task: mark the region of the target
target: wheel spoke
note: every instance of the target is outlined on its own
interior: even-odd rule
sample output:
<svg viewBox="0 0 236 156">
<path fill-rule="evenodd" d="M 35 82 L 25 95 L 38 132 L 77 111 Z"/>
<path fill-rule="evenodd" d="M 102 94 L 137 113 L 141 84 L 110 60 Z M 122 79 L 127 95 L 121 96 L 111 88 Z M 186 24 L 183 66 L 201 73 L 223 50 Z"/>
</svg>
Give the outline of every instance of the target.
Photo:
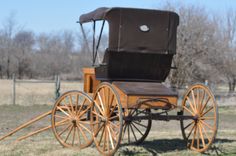
<svg viewBox="0 0 236 156">
<path fill-rule="evenodd" d="M 191 91 L 192 96 L 193 100 L 193 103 L 195 107 L 195 111 L 197 111 L 196 103 L 194 91 L 192 89 Z"/>
<path fill-rule="evenodd" d="M 184 109 L 194 116 L 196 115 L 185 106 L 183 106 Z"/>
<path fill-rule="evenodd" d="M 203 112 L 208 103 L 211 98 L 209 95 L 205 103 L 202 108 L 200 113 Z"/>
<path fill-rule="evenodd" d="M 112 135 L 113 138 L 116 142 L 117 140 L 117 132 L 116 132 L 111 128 L 110 128 Z M 119 132 L 119 131 L 118 130 L 118 132 Z"/>
<path fill-rule="evenodd" d="M 117 125 L 114 123 L 110 121 L 109 122 L 110 124 L 118 129 L 119 129 L 120 125 L 119 124 Z"/>
<path fill-rule="evenodd" d="M 107 134 L 106 125 L 104 127 L 105 131 L 104 134 L 105 132 L 104 136 L 103 145 L 103 151 L 105 151 L 106 147 L 106 142 Z"/>
<path fill-rule="evenodd" d="M 83 137 L 86 141 L 87 142 L 89 142 L 88 138 L 84 132 L 81 127 L 78 126 L 79 129 Z"/>
<path fill-rule="evenodd" d="M 98 107 L 99 112 L 104 116 L 105 115 L 102 109 L 98 104 L 96 100 L 94 101 L 95 103 L 97 109 Z"/>
<path fill-rule="evenodd" d="M 215 117 L 210 117 L 206 116 L 208 117 L 201 117 L 198 119 L 203 120 L 215 120 Z"/>
<path fill-rule="evenodd" d="M 142 124 L 135 121 L 133 121 L 133 122 L 142 127 L 147 128 L 147 126 Z"/>
<path fill-rule="evenodd" d="M 106 100 L 106 96 L 105 92 L 106 88 L 103 88 L 102 91 L 102 96 L 103 94 L 102 98 L 104 106 L 104 110 L 108 110 L 106 109 L 108 108 L 106 104 L 107 104 Z"/>
<path fill-rule="evenodd" d="M 199 123 L 199 126 L 202 128 L 203 132 L 206 136 L 209 142 L 211 141 L 211 140 L 208 135 L 204 126 L 203 127 L 201 123 Z"/>
<path fill-rule="evenodd" d="M 134 123 L 131 123 L 136 130 L 143 136 L 144 134 L 138 129 Z"/>
<path fill-rule="evenodd" d="M 67 104 L 63 106 L 67 109 L 67 110 L 70 115 L 72 116 L 73 114 L 70 109 L 67 105 Z"/>
<path fill-rule="evenodd" d="M 199 109 L 200 105 L 199 107 L 200 102 L 199 104 L 200 100 L 199 102 L 200 98 L 200 90 L 196 90 L 197 95 L 196 102 L 196 109 L 197 107 L 196 112 L 199 113 L 200 111 Z"/>
<path fill-rule="evenodd" d="M 204 112 L 201 116 L 203 116 L 213 109 L 215 107 L 211 106 L 208 110 Z"/>
<path fill-rule="evenodd" d="M 103 103 L 102 99 L 99 92 L 98 91 L 98 95 L 97 93 L 99 101 L 101 105 L 103 111 L 105 114 L 104 110 L 105 111 L 104 105 L 105 106 Z"/>
<path fill-rule="evenodd" d="M 128 143 L 130 143 L 130 128 L 129 127 L 131 126 L 127 125 L 128 127 Z"/>
<path fill-rule="evenodd" d="M 200 134 L 203 145 L 203 148 L 205 148 L 206 144 L 205 146 L 205 142 L 202 132 L 201 127 L 198 129 L 200 130 Z"/>
<path fill-rule="evenodd" d="M 117 107 L 117 102 L 115 106 L 114 105 L 110 113 L 109 112 L 109 116 L 111 116 L 116 108 L 117 108 L 116 105 Z"/>
<path fill-rule="evenodd" d="M 71 117 L 68 113 L 67 113 L 59 106 L 57 106 L 57 110 L 58 109 L 66 115 L 66 116 Z"/>
<path fill-rule="evenodd" d="M 80 114 L 80 112 L 82 109 L 87 99 L 85 97 L 84 99 L 81 105 L 80 105 L 79 109 L 76 113 L 76 114 Z"/>
<path fill-rule="evenodd" d="M 197 126 L 197 149 L 201 148 L 200 147 L 200 141 L 199 136 L 200 134 L 198 133 L 200 133 L 198 125 Z"/>
<path fill-rule="evenodd" d="M 106 127 L 102 126 L 103 129 L 101 129 L 102 131 L 102 133 L 99 140 L 98 144 L 100 147 L 100 144 L 102 140 L 104 134 L 105 128 Z"/>
<path fill-rule="evenodd" d="M 91 107 L 91 105 L 89 106 L 78 115 L 78 117 L 80 117 L 86 113 Z"/>
<path fill-rule="evenodd" d="M 194 129 L 194 133 L 191 144 L 191 147 L 195 146 L 194 145 L 196 134 L 197 125 L 195 123 Z"/>
<path fill-rule="evenodd" d="M 195 127 L 195 125 L 193 125 L 187 137 L 187 139 L 190 137 Z"/>
<path fill-rule="evenodd" d="M 98 129 L 96 132 L 97 133 L 94 133 L 95 138 L 99 132 L 103 126 L 104 128 L 105 126 L 104 122 Z"/>
<path fill-rule="evenodd" d="M 127 128 L 127 124 L 125 124 L 123 134 L 123 138 L 124 136 Z"/>
<path fill-rule="evenodd" d="M 73 126 L 74 125 L 70 124 L 68 126 L 61 131 L 58 135 L 60 136 L 67 130 Z"/>
<path fill-rule="evenodd" d="M 68 117 L 58 115 L 54 115 L 56 118 L 67 119 Z"/>
<path fill-rule="evenodd" d="M 187 97 L 187 101 L 188 101 L 191 108 L 194 112 L 196 111 L 194 107 L 196 106 L 193 106 L 193 105 L 189 97 Z M 191 112 L 193 111 L 188 110 Z M 187 108 L 187 107 L 186 106 L 186 108 Z"/>
<path fill-rule="evenodd" d="M 84 129 L 90 134 L 92 134 L 92 132 L 86 127 L 82 124 L 77 124 L 77 126 L 79 126 Z"/>
<path fill-rule="evenodd" d="M 109 120 L 119 119 L 119 116 L 112 116 L 114 117 L 110 117 Z"/>
<path fill-rule="evenodd" d="M 71 113 L 74 114 L 74 111 L 72 99 L 72 95 L 69 96 L 69 101 L 71 108 Z"/>
<path fill-rule="evenodd" d="M 78 104 L 79 98 L 79 94 L 77 94 L 76 97 L 75 109 L 75 113 L 77 116 L 78 108 Z"/>
<path fill-rule="evenodd" d="M 107 127 L 109 136 L 109 139 L 111 143 L 112 149 L 114 149 L 114 147 L 115 149 L 114 144 L 111 132 L 109 127 Z"/>
<path fill-rule="evenodd" d="M 80 136 L 80 135 L 78 127 L 74 127 L 76 128 L 76 133 L 77 131 L 79 145 L 81 145 Z"/>
<path fill-rule="evenodd" d="M 75 133 L 76 129 L 75 131 L 76 127 L 73 127 L 73 131 L 72 142 L 72 146 L 74 146 Z"/>
<path fill-rule="evenodd" d="M 65 142 L 65 144 L 68 139 L 70 135 L 73 128 L 73 124 L 70 128 L 70 129 L 64 142 Z"/>
<path fill-rule="evenodd" d="M 136 142 L 137 140 L 137 138 L 133 129 L 132 125 L 130 123 L 130 127 L 132 132 L 135 139 Z"/>
<path fill-rule="evenodd" d="M 55 126 L 59 126 L 70 123 L 67 121 L 71 118 L 66 118 L 64 119 L 63 119 L 59 121 L 58 120 L 55 124 Z M 68 123 L 65 123 L 66 122 Z"/>
<path fill-rule="evenodd" d="M 194 119 L 193 121 L 183 128 L 186 129 L 194 123 L 195 123 Z"/>
<path fill-rule="evenodd" d="M 201 123 L 206 126 L 210 129 L 214 131 L 215 129 L 209 125 L 209 124 L 202 120 L 200 120 Z"/>
<path fill-rule="evenodd" d="M 203 90 L 203 95 L 202 95 L 200 104 L 199 109 L 199 113 L 201 113 L 203 101 L 205 98 L 205 90 Z"/>
<path fill-rule="evenodd" d="M 103 119 L 105 119 L 105 117 L 101 115 L 94 111 L 92 111 L 92 113 L 98 116 Z"/>
</svg>

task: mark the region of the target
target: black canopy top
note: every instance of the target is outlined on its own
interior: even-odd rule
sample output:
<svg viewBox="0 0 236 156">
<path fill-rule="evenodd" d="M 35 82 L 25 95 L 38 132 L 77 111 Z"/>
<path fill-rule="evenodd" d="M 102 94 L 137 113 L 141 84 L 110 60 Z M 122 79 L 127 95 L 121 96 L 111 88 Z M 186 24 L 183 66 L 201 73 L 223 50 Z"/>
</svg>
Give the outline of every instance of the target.
<svg viewBox="0 0 236 156">
<path fill-rule="evenodd" d="M 123 8 L 107 8 L 103 7 L 95 10 L 89 13 L 81 15 L 79 21 L 81 24 L 87 22 L 100 20 L 104 20 L 108 21 L 109 27 L 109 45 L 108 49 L 119 52 L 121 51 L 130 52 L 153 53 L 167 53 L 174 54 L 176 51 L 176 30 L 179 23 L 179 17 L 176 13 L 168 11 L 152 10 L 145 9 Z"/>
</svg>

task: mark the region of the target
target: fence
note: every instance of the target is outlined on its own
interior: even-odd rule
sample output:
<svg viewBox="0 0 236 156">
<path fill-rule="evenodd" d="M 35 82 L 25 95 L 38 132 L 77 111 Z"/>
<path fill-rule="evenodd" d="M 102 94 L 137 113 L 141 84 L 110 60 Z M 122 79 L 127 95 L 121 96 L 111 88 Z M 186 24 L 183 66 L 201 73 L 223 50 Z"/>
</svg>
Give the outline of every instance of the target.
<svg viewBox="0 0 236 156">
<path fill-rule="evenodd" d="M 54 95 L 54 99 L 56 100 L 60 95 L 60 85 L 61 87 L 60 77 L 57 75 L 56 75 L 54 80 L 33 80 L 35 81 L 29 80 L 16 80 L 15 74 L 13 74 L 12 85 L 13 83 L 12 88 L 12 102 L 14 106 L 16 103 L 16 93 L 17 89 L 16 88 L 16 84 L 55 84 Z"/>
</svg>

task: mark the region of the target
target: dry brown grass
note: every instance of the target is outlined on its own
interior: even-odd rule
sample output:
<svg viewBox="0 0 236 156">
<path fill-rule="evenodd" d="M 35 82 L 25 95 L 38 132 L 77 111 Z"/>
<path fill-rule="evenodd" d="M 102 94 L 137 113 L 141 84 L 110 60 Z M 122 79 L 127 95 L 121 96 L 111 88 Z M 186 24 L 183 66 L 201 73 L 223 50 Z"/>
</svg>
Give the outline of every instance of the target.
<svg viewBox="0 0 236 156">
<path fill-rule="evenodd" d="M 11 101 L 12 83 L 8 80 L 0 80 L 0 136 L 24 122 L 39 114 L 51 110 L 54 102 L 54 84 L 17 84 L 16 88 L 17 94 L 16 103 L 21 105 L 13 106 Z M 0 156 L 33 156 L 37 155 L 46 156 L 54 156 L 99 155 L 94 145 L 81 151 L 75 151 L 61 147 L 61 146 L 56 140 L 50 130 L 30 138 L 24 141 L 13 144 L 12 142 L 19 136 L 39 127 L 45 126 L 50 124 L 50 117 L 49 117 L 25 129 L 1 142 L 0 143 Z M 174 156 L 179 155 L 201 155 L 187 149 L 185 143 L 182 138 L 178 121 L 162 122 L 164 121 L 154 121 L 150 134 L 142 145 L 138 146 L 128 145 L 120 147 L 116 155 L 170 155 Z M 214 149 L 209 150 L 207 154 L 211 154 L 216 155 L 217 152 L 223 155 L 236 155 L 236 107 L 221 107 L 219 110 L 220 114 L 219 129 L 216 143 L 214 145 Z M 62 82 L 61 87 L 63 92 L 70 90 L 82 90 L 82 83 L 76 82 Z"/>
<path fill-rule="evenodd" d="M 21 131 L 1 142 L 0 143 L 0 155 L 7 156 L 32 156 L 36 155 L 45 156 L 74 156 L 76 155 L 80 156 L 99 155 L 93 143 L 90 147 L 80 151 L 74 151 L 70 149 L 63 148 L 57 141 L 50 130 L 37 135 L 17 143 L 13 143 L 15 139 L 21 135 L 26 133 L 32 130 L 40 127 L 45 126 L 50 124 L 50 117 L 47 118 Z M 149 135 L 145 141 L 139 146 L 129 145 L 121 146 L 116 154 L 117 155 L 140 155 L 144 156 L 149 155 L 165 155 L 169 156 L 183 155 L 187 156 L 194 155 L 202 155 L 187 149 L 185 143 L 182 138 L 180 130 L 179 122 L 177 121 L 163 122 L 165 121 L 154 121 L 151 131 Z M 223 107 L 219 109 L 220 113 L 219 131 L 216 142 L 213 147 L 215 148 L 208 151 L 206 154 L 211 154 L 216 155 L 216 151 L 217 152 L 223 155 L 236 155 L 236 125 L 235 121 L 236 115 L 236 111 L 235 107 Z M 0 116 L 0 135 L 2 135 L 15 127 L 20 124 L 43 112 L 50 110 L 53 107 L 48 105 L 26 106 L 22 106 L 2 105 L 0 108 L 1 111 Z"/>
<path fill-rule="evenodd" d="M 16 83 L 16 104 L 21 105 L 37 105 L 52 104 L 54 103 L 55 93 L 55 84 L 53 83 Z M 8 105 L 13 103 L 12 96 L 13 96 L 12 92 L 13 84 L 12 80 L 0 80 L 0 105 Z M 75 82 L 63 81 L 61 83 L 61 88 L 60 93 L 63 93 L 70 90 L 82 90 L 84 84 L 79 81 Z M 35 80 L 31 80 L 31 82 L 37 81 Z"/>
</svg>

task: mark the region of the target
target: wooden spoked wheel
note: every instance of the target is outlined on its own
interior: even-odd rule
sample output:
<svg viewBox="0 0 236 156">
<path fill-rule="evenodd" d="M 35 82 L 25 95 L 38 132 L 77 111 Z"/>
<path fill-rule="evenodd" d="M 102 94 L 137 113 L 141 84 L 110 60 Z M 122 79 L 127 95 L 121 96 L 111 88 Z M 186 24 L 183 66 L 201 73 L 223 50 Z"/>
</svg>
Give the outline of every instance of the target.
<svg viewBox="0 0 236 156">
<path fill-rule="evenodd" d="M 52 111 L 52 120 L 51 118 L 53 132 L 56 138 L 60 143 L 62 145 L 65 147 L 76 149 L 81 149 L 86 147 L 90 145 L 93 141 L 92 133 L 91 129 L 90 120 L 90 111 L 92 104 L 92 100 L 89 96 L 82 92 L 78 91 L 71 91 L 64 93 L 61 97 L 60 96 L 56 102 Z"/>
<path fill-rule="evenodd" d="M 125 116 L 127 120 L 124 121 L 123 128 L 123 137 L 122 142 L 124 143 L 133 144 L 137 144 L 135 145 L 142 143 L 148 135 L 151 128 L 152 122 L 152 120 L 151 119 L 145 120 L 130 120 L 129 117 L 133 117 L 134 118 L 140 116 L 148 115 L 150 113 L 150 109 L 125 109 L 124 116 Z"/>
<path fill-rule="evenodd" d="M 104 155 L 113 155 L 117 150 L 120 143 L 121 138 L 122 134 L 123 119 L 122 118 L 122 108 L 119 97 L 112 85 L 108 83 L 101 83 L 98 87 L 95 93 L 93 99 L 93 103 L 94 101 L 91 111 L 91 125 L 92 125 L 94 141 L 99 152 L 100 152 Z"/>
<path fill-rule="evenodd" d="M 202 152 L 206 151 L 211 145 L 213 142 L 216 136 L 218 125 L 218 108 L 213 95 L 209 88 L 204 85 L 200 84 L 196 84 L 189 88 L 186 93 L 183 99 L 182 106 L 183 110 L 182 111 L 183 115 L 193 116 L 195 118 L 192 120 L 182 120 L 180 121 L 183 138 L 187 141 L 187 146 L 191 149 L 195 151 Z"/>
</svg>

